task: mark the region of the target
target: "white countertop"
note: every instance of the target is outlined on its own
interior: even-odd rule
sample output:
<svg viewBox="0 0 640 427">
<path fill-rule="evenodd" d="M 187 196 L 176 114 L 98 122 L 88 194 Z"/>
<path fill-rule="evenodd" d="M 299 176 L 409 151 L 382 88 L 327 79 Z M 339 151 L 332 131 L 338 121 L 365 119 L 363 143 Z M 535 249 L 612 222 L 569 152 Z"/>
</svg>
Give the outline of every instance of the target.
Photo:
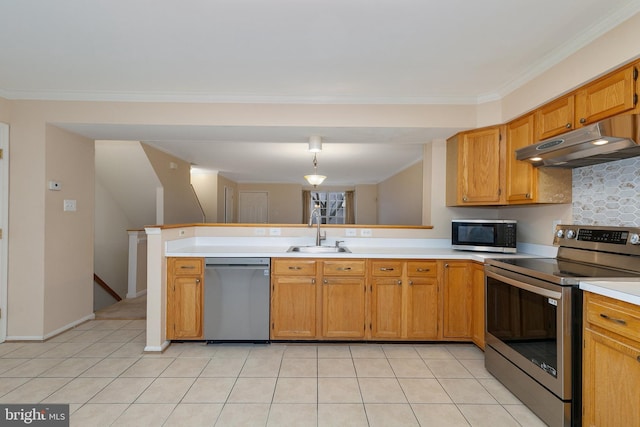
<svg viewBox="0 0 640 427">
<path fill-rule="evenodd" d="M 488 258 L 499 258 L 545 256 L 545 254 L 536 253 L 535 248 L 515 254 L 463 251 L 451 249 L 450 241 L 442 239 L 421 240 L 417 239 L 387 239 L 347 240 L 341 245 L 346 247 L 352 252 L 332 253 L 311 253 L 287 252 L 290 246 L 298 245 L 303 246 L 309 243 L 305 240 L 251 239 L 240 238 L 224 239 L 212 239 L 191 238 L 167 242 L 165 256 L 178 257 L 182 256 L 203 257 L 271 257 L 328 258 L 393 258 L 416 259 L 450 259 L 471 260 L 482 262 Z M 333 241 L 322 245 L 333 246 Z"/>
<path fill-rule="evenodd" d="M 582 290 L 609 297 L 630 303 L 640 305 L 640 279 L 616 279 L 614 280 L 595 280 L 581 281 L 579 286 Z"/>
</svg>

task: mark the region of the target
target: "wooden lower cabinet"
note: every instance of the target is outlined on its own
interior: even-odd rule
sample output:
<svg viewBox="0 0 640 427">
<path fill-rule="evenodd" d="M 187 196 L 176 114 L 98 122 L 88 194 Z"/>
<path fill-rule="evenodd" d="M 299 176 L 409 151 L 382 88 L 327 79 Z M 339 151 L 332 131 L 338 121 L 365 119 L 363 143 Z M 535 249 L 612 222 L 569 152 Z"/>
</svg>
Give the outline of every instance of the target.
<svg viewBox="0 0 640 427">
<path fill-rule="evenodd" d="M 318 260 L 299 259 L 274 259 L 272 263 L 271 294 L 271 339 L 315 339 L 318 334 L 317 327 L 318 291 Z"/>
<path fill-rule="evenodd" d="M 640 306 L 630 304 L 587 292 L 585 292 L 583 375 L 583 426 L 611 427 L 640 425 L 640 406 L 638 402 L 637 392 L 640 379 Z"/>
<path fill-rule="evenodd" d="M 282 277 L 273 277 L 272 282 L 271 309 L 271 339 L 299 339 L 316 337 L 316 315 L 317 285 L 315 276 L 300 277 L 294 276 L 293 277 L 286 276 Z"/>
<path fill-rule="evenodd" d="M 366 318 L 365 260 L 355 260 L 349 259 L 331 260 L 296 258 L 273 259 L 272 265 L 271 324 L 271 339 L 364 339 Z"/>
<path fill-rule="evenodd" d="M 167 290 L 166 333 L 167 339 L 186 340 L 197 340 L 203 338 L 203 312 L 204 262 L 202 258 L 171 257 L 167 259 Z"/>
<path fill-rule="evenodd" d="M 433 340 L 438 338 L 439 330 L 438 324 L 439 304 L 439 293 L 438 262 L 425 260 L 418 261 L 407 261 L 406 273 L 407 275 L 407 321 L 406 336 L 409 339 L 422 340 Z"/>
<path fill-rule="evenodd" d="M 403 293 L 402 282 L 402 276 L 397 277 L 375 277 L 371 279 L 371 336 L 376 339 L 400 339 L 402 335 L 402 297 Z"/>
<path fill-rule="evenodd" d="M 472 341 L 484 348 L 484 272 L 482 264 L 458 260 L 451 261 L 398 259 L 330 259 L 274 258 L 272 262 L 271 327 L 271 340 L 353 340 L 428 341 L 448 340 L 455 341 Z"/>
<path fill-rule="evenodd" d="M 388 260 L 371 260 L 370 265 L 371 295 L 371 335 L 372 339 L 409 340 L 434 340 L 438 338 L 438 315 L 439 297 L 438 263 L 434 261 Z"/>
<path fill-rule="evenodd" d="M 448 339 L 470 339 L 472 335 L 473 316 L 472 311 L 472 303 L 473 299 L 471 282 L 470 281 L 470 261 L 445 261 L 443 267 L 443 338 Z"/>
<path fill-rule="evenodd" d="M 361 339 L 365 338 L 366 311 L 365 306 L 365 300 L 366 290 L 365 281 L 366 259 L 349 259 L 341 260 L 323 260 L 322 268 L 322 337 L 329 339 Z"/>
<path fill-rule="evenodd" d="M 363 339 L 365 335 L 365 277 L 324 277 L 322 284 L 322 338 L 339 339 L 345 338 L 354 339 Z"/>
</svg>

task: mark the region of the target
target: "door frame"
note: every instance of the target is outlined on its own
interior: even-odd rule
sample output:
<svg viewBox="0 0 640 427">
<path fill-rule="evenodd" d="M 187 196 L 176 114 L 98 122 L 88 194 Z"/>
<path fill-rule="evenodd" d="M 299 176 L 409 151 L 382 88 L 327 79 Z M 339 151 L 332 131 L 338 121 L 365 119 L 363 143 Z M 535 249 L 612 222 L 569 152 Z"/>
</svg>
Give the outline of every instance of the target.
<svg viewBox="0 0 640 427">
<path fill-rule="evenodd" d="M 8 214 L 9 174 L 9 125 L 5 123 L 0 123 L 0 149 L 2 149 L 2 158 L 0 161 L 0 229 L 2 229 L 3 234 L 0 240 L 0 343 L 6 340 L 7 327 L 7 314 L 8 278 L 7 270 L 8 266 L 8 240 L 9 236 L 8 229 Z"/>
</svg>

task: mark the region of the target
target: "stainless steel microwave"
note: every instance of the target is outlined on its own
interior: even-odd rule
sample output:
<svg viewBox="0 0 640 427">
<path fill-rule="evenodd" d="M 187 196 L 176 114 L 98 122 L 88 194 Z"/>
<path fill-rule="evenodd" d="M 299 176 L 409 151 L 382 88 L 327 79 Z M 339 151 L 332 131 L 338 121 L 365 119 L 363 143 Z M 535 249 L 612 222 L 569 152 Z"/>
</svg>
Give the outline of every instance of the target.
<svg viewBox="0 0 640 427">
<path fill-rule="evenodd" d="M 516 253 L 516 238 L 517 220 L 496 220 L 474 219 L 452 219 L 452 248 L 459 250 L 508 253 Z"/>
</svg>

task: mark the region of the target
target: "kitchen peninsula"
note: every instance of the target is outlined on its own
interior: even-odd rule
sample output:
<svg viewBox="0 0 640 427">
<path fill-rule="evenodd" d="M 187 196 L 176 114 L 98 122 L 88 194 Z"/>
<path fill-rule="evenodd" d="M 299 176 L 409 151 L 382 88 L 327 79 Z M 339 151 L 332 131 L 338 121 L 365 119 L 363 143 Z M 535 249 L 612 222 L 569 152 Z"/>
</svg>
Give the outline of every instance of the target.
<svg viewBox="0 0 640 427">
<path fill-rule="evenodd" d="M 474 316 L 482 320 L 484 295 L 482 263 L 486 257 L 539 255 L 555 256 L 555 248 L 541 245 L 525 245 L 517 255 L 492 254 L 451 250 L 450 239 L 433 238 L 432 227 L 377 227 L 365 228 L 324 227 L 327 237 L 325 244 L 330 246 L 339 240 L 351 253 L 291 253 L 286 250 L 293 245 L 313 245 L 315 231 L 305 226 L 274 225 L 232 226 L 220 224 L 192 224 L 147 228 L 147 352 L 162 352 L 170 343 L 167 333 L 167 260 L 173 258 L 242 257 L 268 257 L 272 259 L 272 324 L 278 291 L 273 287 L 277 280 L 277 264 L 303 260 L 313 262 L 312 273 L 303 272 L 289 277 L 307 277 L 324 285 L 307 296 L 316 303 L 310 313 L 314 318 L 311 330 L 304 332 L 271 327 L 271 339 L 277 339 L 409 340 L 432 340 L 473 341 L 482 346 L 483 341 L 481 321 L 473 321 Z M 334 294 L 349 298 L 345 287 L 356 282 L 358 299 L 357 323 L 362 326 L 358 332 L 332 329 L 329 307 L 335 300 L 329 301 L 331 281 L 344 279 L 346 286 Z M 362 267 L 342 269 L 339 262 L 355 262 Z M 377 316 L 380 310 L 394 310 L 391 316 Z M 429 309 L 412 311 L 413 302 Z M 335 318 L 341 329 L 349 320 Z M 418 318 L 424 312 L 433 317 L 427 319 Z M 296 266 L 290 265 L 292 271 L 298 271 Z M 195 335 L 192 339 L 203 339 Z M 382 320 L 391 317 L 393 321 Z"/>
</svg>

